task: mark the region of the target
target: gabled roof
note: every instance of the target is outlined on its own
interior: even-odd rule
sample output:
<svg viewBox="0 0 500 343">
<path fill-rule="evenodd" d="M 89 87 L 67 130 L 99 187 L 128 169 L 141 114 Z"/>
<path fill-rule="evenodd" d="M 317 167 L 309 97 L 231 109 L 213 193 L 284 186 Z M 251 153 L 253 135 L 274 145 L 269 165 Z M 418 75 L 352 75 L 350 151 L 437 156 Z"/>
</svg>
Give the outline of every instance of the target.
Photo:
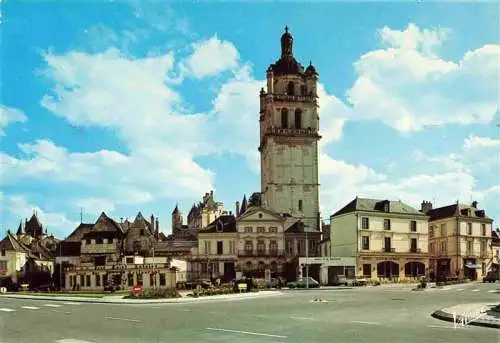
<svg viewBox="0 0 500 343">
<path fill-rule="evenodd" d="M 28 258 L 31 258 L 39 260 L 42 259 L 50 259 L 50 255 L 45 257 L 45 253 L 39 252 L 36 253 L 32 251 L 26 246 L 16 239 L 16 237 L 8 231 L 6 236 L 0 243 L 0 249 L 8 251 L 14 251 L 26 254 Z"/>
<path fill-rule="evenodd" d="M 111 218 L 106 215 L 104 211 L 101 214 L 95 223 L 94 222 L 93 230 L 100 231 L 109 231 L 106 229 L 111 229 L 116 231 L 120 233 L 124 233 L 125 232 L 121 225 L 119 224 Z M 104 230 L 100 229 L 104 226 Z"/>
<path fill-rule="evenodd" d="M 63 241 L 68 242 L 80 242 L 83 238 L 85 234 L 92 230 L 94 224 L 86 223 L 80 223 L 76 229 Z"/>
<path fill-rule="evenodd" d="M 382 212 L 398 214 L 407 214 L 425 216 L 425 215 L 416 209 L 400 201 L 383 200 L 379 199 L 363 198 L 356 197 L 355 199 L 350 202 L 340 210 L 333 214 L 333 216 L 337 216 L 343 214 L 359 211 L 370 212 Z M 385 205 L 389 205 L 389 211 L 387 212 L 384 207 Z"/>
<path fill-rule="evenodd" d="M 282 220 L 280 221 L 285 221 L 286 219 L 275 212 L 271 210 L 261 206 L 249 206 L 246 211 L 238 217 L 238 220 L 241 220 L 255 213 L 260 211 L 270 215 L 277 219 Z"/>
<path fill-rule="evenodd" d="M 237 232 L 236 224 L 236 220 L 235 216 L 231 215 L 222 215 L 207 225 L 207 227 L 199 231 L 199 234 L 210 233 L 222 233 Z"/>
</svg>

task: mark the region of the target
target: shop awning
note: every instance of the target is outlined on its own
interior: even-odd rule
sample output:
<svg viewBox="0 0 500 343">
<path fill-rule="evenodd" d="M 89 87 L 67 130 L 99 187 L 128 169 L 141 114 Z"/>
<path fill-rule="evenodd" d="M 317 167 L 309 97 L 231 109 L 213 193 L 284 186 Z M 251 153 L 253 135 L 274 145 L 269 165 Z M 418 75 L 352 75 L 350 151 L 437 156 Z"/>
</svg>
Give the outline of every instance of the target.
<svg viewBox="0 0 500 343">
<path fill-rule="evenodd" d="M 465 267 L 468 268 L 472 269 L 476 269 L 480 268 L 480 266 L 476 264 L 472 264 L 468 263 L 470 264 L 465 264 Z"/>
</svg>

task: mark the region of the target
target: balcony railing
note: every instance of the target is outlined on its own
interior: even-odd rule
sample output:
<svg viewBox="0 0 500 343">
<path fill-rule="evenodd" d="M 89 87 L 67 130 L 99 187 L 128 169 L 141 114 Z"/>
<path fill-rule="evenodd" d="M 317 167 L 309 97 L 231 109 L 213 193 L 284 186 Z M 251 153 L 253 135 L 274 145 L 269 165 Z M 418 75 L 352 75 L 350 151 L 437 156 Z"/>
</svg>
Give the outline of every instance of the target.
<svg viewBox="0 0 500 343">
<path fill-rule="evenodd" d="M 390 248 L 386 247 L 381 250 L 384 252 L 389 253 L 393 253 L 395 252 L 395 248 Z"/>
<path fill-rule="evenodd" d="M 286 255 L 284 250 L 245 250 L 238 253 L 238 256 L 248 257 L 252 256 L 259 257 L 267 257 L 265 256 L 274 257 Z"/>
<path fill-rule="evenodd" d="M 314 102 L 316 101 L 316 97 L 312 95 L 296 95 L 276 94 L 272 94 L 272 96 L 273 100 L 282 101 L 286 101 L 307 102 Z"/>
<path fill-rule="evenodd" d="M 410 248 L 410 253 L 421 253 L 421 249 L 419 248 Z"/>
<path fill-rule="evenodd" d="M 306 129 L 285 128 L 277 127 L 271 127 L 267 130 L 267 134 L 272 135 L 281 136 L 281 135 L 285 136 L 294 135 L 292 136 L 314 137 L 319 137 L 319 134 L 314 130 L 310 128 Z"/>
</svg>

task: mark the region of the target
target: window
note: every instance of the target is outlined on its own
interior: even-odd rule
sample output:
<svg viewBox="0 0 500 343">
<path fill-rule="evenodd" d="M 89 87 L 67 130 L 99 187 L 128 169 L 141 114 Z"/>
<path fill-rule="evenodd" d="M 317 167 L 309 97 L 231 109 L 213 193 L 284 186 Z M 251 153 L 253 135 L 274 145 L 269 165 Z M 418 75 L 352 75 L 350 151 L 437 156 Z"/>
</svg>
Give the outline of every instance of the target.
<svg viewBox="0 0 500 343">
<path fill-rule="evenodd" d="M 363 229 L 369 229 L 369 218 L 367 217 L 362 217 L 362 222 L 361 220 L 362 228 Z"/>
<path fill-rule="evenodd" d="M 134 262 L 134 258 L 132 257 L 127 257 L 126 260 L 126 264 L 133 264 Z"/>
<path fill-rule="evenodd" d="M 84 275 L 80 275 L 80 283 L 78 283 L 82 286 L 84 286 Z"/>
<path fill-rule="evenodd" d="M 261 253 L 265 251 L 265 245 L 264 241 L 260 240 L 257 243 L 257 251 Z"/>
<path fill-rule="evenodd" d="M 300 93 L 302 96 L 306 95 L 306 89 L 305 85 L 301 85 L 300 88 Z"/>
<path fill-rule="evenodd" d="M 365 250 L 369 250 L 369 236 L 362 236 L 362 249 Z"/>
<path fill-rule="evenodd" d="M 391 223 L 390 219 L 384 219 L 384 229 L 386 230 L 390 230 L 391 228 Z"/>
<path fill-rule="evenodd" d="M 429 249 L 431 254 L 434 254 L 435 252 L 435 244 L 433 243 L 431 243 Z"/>
<path fill-rule="evenodd" d="M 472 223 L 467 223 L 467 233 L 468 235 L 472 235 Z"/>
<path fill-rule="evenodd" d="M 265 227 L 257 227 L 257 233 L 265 233 Z"/>
<path fill-rule="evenodd" d="M 99 238 L 96 238 L 96 244 L 103 244 L 103 239 L 101 237 L 97 237 Z"/>
<path fill-rule="evenodd" d="M 101 278 L 100 274 L 97 274 L 96 277 L 96 286 L 99 287 L 101 286 Z"/>
<path fill-rule="evenodd" d="M 486 236 L 486 224 L 481 224 L 482 234 L 484 236 Z"/>
<path fill-rule="evenodd" d="M 385 252 L 390 252 L 392 251 L 391 244 L 391 238 L 389 237 L 384 237 L 384 248 Z"/>
<path fill-rule="evenodd" d="M 7 270 L 7 261 L 0 261 L 0 270 L 4 270 L 3 271 Z"/>
<path fill-rule="evenodd" d="M 86 275 L 86 286 L 89 287 L 91 286 L 91 280 L 90 275 Z"/>
<path fill-rule="evenodd" d="M 144 229 L 140 229 L 140 235 L 143 236 L 145 232 L 145 230 Z"/>
<path fill-rule="evenodd" d="M 278 248 L 278 246 L 277 241 L 273 240 L 271 240 L 269 244 L 269 250 L 272 252 L 277 252 Z"/>
<path fill-rule="evenodd" d="M 128 282 L 128 286 L 133 286 L 134 284 L 134 277 L 133 273 L 128 273 L 128 278 L 127 276 Z"/>
<path fill-rule="evenodd" d="M 411 238 L 410 244 L 411 243 L 410 247 L 410 251 L 414 253 L 418 252 L 417 251 L 417 239 L 415 238 Z"/>
<path fill-rule="evenodd" d="M 69 287 L 73 287 L 73 278 L 71 275 L 69 278 Z M 1 267 L 1 263 L 2 263 L 0 260 L 0 269 L 2 269 Z"/>
<path fill-rule="evenodd" d="M 304 201 L 300 200 L 298 202 L 298 210 L 301 211 L 303 210 L 303 202 Z"/>
<path fill-rule="evenodd" d="M 217 253 L 218 255 L 222 255 L 223 253 L 223 241 L 217 241 Z"/>
<path fill-rule="evenodd" d="M 137 280 L 137 284 L 139 285 L 143 285 L 143 274 L 141 272 L 137 272 L 139 273 L 136 273 Z"/>
<path fill-rule="evenodd" d="M 218 221 L 216 225 L 216 231 L 219 232 L 223 232 L 223 223 L 222 221 Z"/>
<path fill-rule="evenodd" d="M 433 238 L 434 236 L 434 228 L 431 224 L 431 226 L 429 226 L 429 238 Z"/>
<path fill-rule="evenodd" d="M 301 109 L 296 109 L 295 112 L 295 129 L 301 129 L 302 125 L 302 119 L 301 121 L 302 116 L 302 112 Z"/>
<path fill-rule="evenodd" d="M 371 277 L 371 264 L 363 264 L 363 276 L 366 277 Z"/>
<path fill-rule="evenodd" d="M 252 227 L 245 227 L 244 230 L 245 233 L 252 233 Z"/>
<path fill-rule="evenodd" d="M 441 244 L 441 254 L 446 254 L 447 250 L 446 243 L 446 241 L 442 241 Z"/>
<path fill-rule="evenodd" d="M 294 253 L 293 252 L 293 242 L 290 240 L 286 240 L 285 245 L 286 243 L 286 252 L 290 254 Z"/>
<path fill-rule="evenodd" d="M 287 86 L 287 95 L 294 95 L 295 91 L 295 86 L 293 82 L 289 82 Z"/>
<path fill-rule="evenodd" d="M 204 242 L 205 248 L 205 254 L 211 254 L 211 243 L 210 241 L 206 241 Z"/>
<path fill-rule="evenodd" d="M 6 252 L 5 249 L 1 249 L 1 256 L 6 256 Z"/>
<path fill-rule="evenodd" d="M 473 243 L 472 241 L 468 241 L 467 244 L 467 255 L 473 255 Z"/>
<path fill-rule="evenodd" d="M 253 250 L 253 242 L 251 241 L 246 241 L 245 244 L 245 251 L 248 252 L 252 252 Z"/>
<path fill-rule="evenodd" d="M 412 232 L 416 232 L 417 230 L 417 222 L 415 220 L 411 220 L 413 221 L 410 221 L 410 231 Z"/>
<path fill-rule="evenodd" d="M 281 124 L 282 128 L 288 128 L 288 110 L 286 108 L 282 108 L 281 113 Z"/>
<path fill-rule="evenodd" d="M 446 237 L 447 233 L 447 231 L 446 233 L 447 229 L 446 224 L 441 224 L 440 229 L 440 236 L 442 237 Z"/>
<path fill-rule="evenodd" d="M 91 239 L 86 239 L 86 244 L 91 244 Z"/>
<path fill-rule="evenodd" d="M 486 254 L 486 249 L 487 251 L 486 247 L 487 245 L 486 241 L 482 241 L 481 244 L 481 254 Z"/>
<path fill-rule="evenodd" d="M 150 286 L 154 286 L 155 284 L 155 276 L 154 272 L 151 272 L 149 276 L 150 276 L 149 284 Z"/>
<path fill-rule="evenodd" d="M 276 227 L 270 227 L 269 230 L 270 233 L 276 233 L 278 232 L 278 228 Z"/>
<path fill-rule="evenodd" d="M 159 282 L 160 286 L 165 286 L 166 284 L 166 275 L 167 274 L 163 273 L 158 274 L 160 275 L 160 279 Z"/>
</svg>

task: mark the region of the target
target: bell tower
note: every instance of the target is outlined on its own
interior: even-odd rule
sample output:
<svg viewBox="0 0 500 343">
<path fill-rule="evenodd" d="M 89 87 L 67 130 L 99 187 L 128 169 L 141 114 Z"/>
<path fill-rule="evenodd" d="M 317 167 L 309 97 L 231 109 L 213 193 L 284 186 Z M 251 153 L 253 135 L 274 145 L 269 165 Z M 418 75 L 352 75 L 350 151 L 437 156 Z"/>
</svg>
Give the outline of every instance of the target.
<svg viewBox="0 0 500 343">
<path fill-rule="evenodd" d="M 287 26 L 281 38 L 281 57 L 267 69 L 267 90 L 261 89 L 260 94 L 260 143 L 259 150 L 261 157 L 261 189 L 263 205 L 278 213 L 287 213 L 296 218 L 300 218 L 309 227 L 319 230 L 319 188 L 318 159 L 319 123 L 317 93 L 318 75 L 312 63 L 306 69 L 293 57 L 293 38 Z"/>
</svg>

